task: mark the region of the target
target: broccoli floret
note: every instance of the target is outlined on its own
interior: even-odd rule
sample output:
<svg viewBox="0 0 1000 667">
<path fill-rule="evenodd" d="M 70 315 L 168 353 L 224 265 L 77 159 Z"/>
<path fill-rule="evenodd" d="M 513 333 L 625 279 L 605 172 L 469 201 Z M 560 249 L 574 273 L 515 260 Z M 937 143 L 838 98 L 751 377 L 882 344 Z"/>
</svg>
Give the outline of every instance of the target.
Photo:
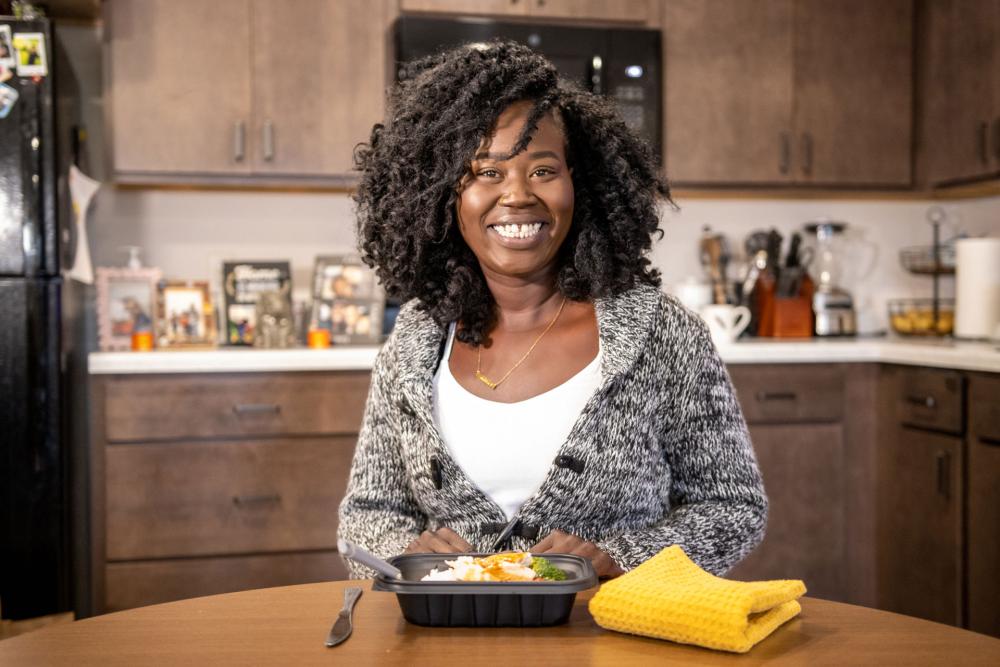
<svg viewBox="0 0 1000 667">
<path fill-rule="evenodd" d="M 545 558 L 533 556 L 531 566 L 537 576 L 543 579 L 557 581 L 562 581 L 566 579 L 566 573 L 557 567 L 553 565 Z"/>
</svg>

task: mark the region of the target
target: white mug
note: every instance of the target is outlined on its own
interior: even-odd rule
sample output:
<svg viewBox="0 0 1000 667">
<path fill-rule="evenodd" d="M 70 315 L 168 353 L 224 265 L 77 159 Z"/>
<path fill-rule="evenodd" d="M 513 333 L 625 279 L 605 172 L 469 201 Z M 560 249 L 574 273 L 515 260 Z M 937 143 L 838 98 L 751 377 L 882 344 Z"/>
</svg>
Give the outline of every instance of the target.
<svg viewBox="0 0 1000 667">
<path fill-rule="evenodd" d="M 675 285 L 672 290 L 674 294 L 683 305 L 694 312 L 698 313 L 703 307 L 711 304 L 713 296 L 712 291 L 712 286 L 708 283 L 700 281 L 696 278 L 692 276 L 687 278 L 682 282 Z"/>
<path fill-rule="evenodd" d="M 750 322 L 751 314 L 747 307 L 722 304 L 705 306 L 701 309 L 700 314 L 708 325 L 712 337 L 716 344 L 731 343 L 746 329 Z"/>
</svg>

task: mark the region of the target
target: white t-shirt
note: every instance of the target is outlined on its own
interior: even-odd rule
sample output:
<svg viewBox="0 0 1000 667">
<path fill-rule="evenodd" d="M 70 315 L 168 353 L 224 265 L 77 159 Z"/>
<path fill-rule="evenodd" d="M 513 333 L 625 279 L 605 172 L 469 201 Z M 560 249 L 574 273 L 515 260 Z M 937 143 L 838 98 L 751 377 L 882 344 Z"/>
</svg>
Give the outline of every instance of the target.
<svg viewBox="0 0 1000 667">
<path fill-rule="evenodd" d="M 542 483 L 583 408 L 600 384 L 601 349 L 587 366 L 562 384 L 539 395 L 514 403 L 495 402 L 475 396 L 459 384 L 450 371 L 449 361 L 456 325 L 451 324 L 446 347 L 433 381 L 433 412 L 437 427 L 453 458 L 475 484 L 499 505 L 510 519 Z"/>
</svg>

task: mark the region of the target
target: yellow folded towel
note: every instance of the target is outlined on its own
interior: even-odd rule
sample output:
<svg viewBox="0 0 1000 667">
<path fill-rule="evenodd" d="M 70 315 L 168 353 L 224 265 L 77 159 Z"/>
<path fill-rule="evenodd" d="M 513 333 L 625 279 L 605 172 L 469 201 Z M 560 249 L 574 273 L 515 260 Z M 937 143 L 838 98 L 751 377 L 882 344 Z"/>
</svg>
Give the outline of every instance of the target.
<svg viewBox="0 0 1000 667">
<path fill-rule="evenodd" d="M 782 624 L 799 613 L 801 608 L 796 599 L 806 592 L 804 582 L 797 580 L 742 582 L 721 579 L 701 569 L 676 545 L 667 548 L 633 570 L 603 585 L 589 603 L 589 609 L 598 624 L 607 629 L 740 653 L 746 652 Z"/>
</svg>

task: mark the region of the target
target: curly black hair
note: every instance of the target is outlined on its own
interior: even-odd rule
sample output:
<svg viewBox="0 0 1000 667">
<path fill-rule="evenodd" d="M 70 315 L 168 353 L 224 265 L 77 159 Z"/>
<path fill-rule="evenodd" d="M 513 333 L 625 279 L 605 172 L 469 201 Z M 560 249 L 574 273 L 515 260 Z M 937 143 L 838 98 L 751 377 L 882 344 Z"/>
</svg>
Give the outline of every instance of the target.
<svg viewBox="0 0 1000 667">
<path fill-rule="evenodd" d="M 441 326 L 458 320 L 458 339 L 479 346 L 496 319 L 495 303 L 477 260 L 458 230 L 456 211 L 459 184 L 470 171 L 471 161 L 483 138 L 492 135 L 499 115 L 514 102 L 530 101 L 534 104 L 521 134 L 509 157 L 524 151 L 544 114 L 555 111 L 564 131 L 575 196 L 572 226 L 557 256 L 557 287 L 568 299 L 581 300 L 621 293 L 639 282 L 659 285 L 660 277 L 646 256 L 658 227 L 657 195 L 669 199 L 669 189 L 649 146 L 627 128 L 610 101 L 560 80 L 553 64 L 528 48 L 508 40 L 460 47 L 405 65 L 399 82 L 390 93 L 386 122 L 374 125 L 369 142 L 355 149 L 355 165 L 363 173 L 356 194 L 359 244 L 363 260 L 374 268 L 389 296 L 405 301 L 415 297 Z"/>
</svg>

